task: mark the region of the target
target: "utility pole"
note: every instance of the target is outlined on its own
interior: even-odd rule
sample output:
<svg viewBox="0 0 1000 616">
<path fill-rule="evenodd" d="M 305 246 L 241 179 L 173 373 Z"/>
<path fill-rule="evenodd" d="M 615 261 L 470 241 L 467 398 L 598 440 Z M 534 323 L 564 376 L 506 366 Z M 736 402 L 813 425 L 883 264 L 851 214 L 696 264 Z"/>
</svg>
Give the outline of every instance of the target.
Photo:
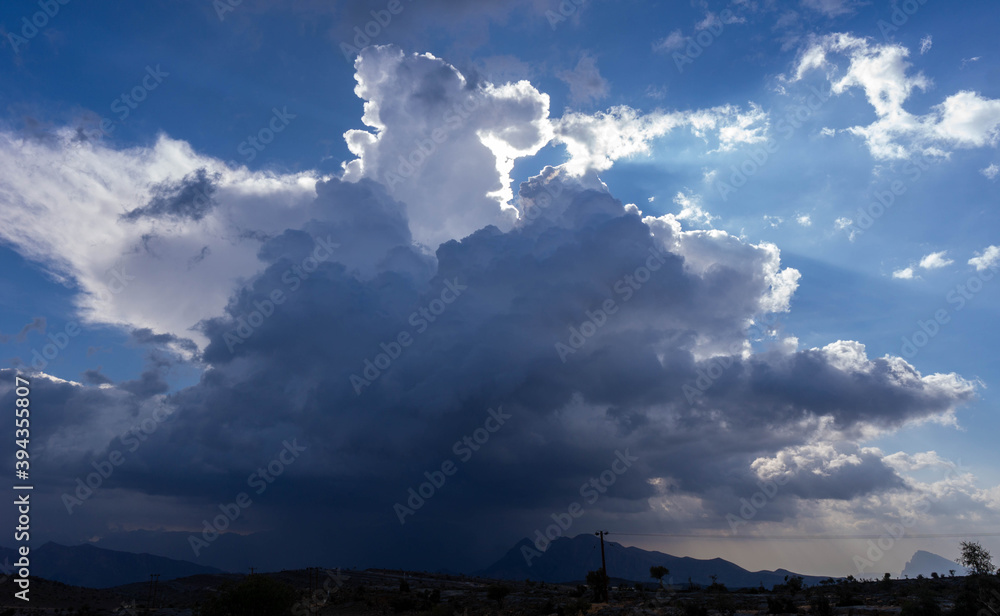
<svg viewBox="0 0 1000 616">
<path fill-rule="evenodd" d="M 609 597 L 608 587 L 609 583 L 609 579 L 607 575 L 605 555 L 604 542 L 603 540 L 605 535 L 610 533 L 607 531 L 598 531 L 594 533 L 600 537 L 601 546 L 602 568 L 604 579 L 604 583 L 603 594 L 605 602 L 607 602 Z"/>
<path fill-rule="evenodd" d="M 315 603 L 316 591 L 319 585 L 319 573 L 320 569 L 317 567 L 308 567 L 309 579 L 309 613 L 314 615 L 318 612 L 318 607 Z"/>
<path fill-rule="evenodd" d="M 150 589 L 149 608 L 151 609 L 155 607 L 155 599 L 158 581 L 160 574 L 150 574 Z"/>
</svg>

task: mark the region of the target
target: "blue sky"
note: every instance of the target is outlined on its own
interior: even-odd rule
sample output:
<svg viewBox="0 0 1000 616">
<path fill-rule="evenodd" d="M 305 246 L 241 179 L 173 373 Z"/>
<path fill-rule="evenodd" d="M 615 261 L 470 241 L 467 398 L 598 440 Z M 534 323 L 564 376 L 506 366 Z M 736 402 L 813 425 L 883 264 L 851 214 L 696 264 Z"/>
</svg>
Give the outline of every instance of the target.
<svg viewBox="0 0 1000 616">
<path fill-rule="evenodd" d="M 1000 9 L 995 2 L 715 1 L 322 2 L 318 0 L 154 1 L 137 4 L 7 2 L 0 10 L 0 314 L 6 395 L 15 372 L 37 373 L 40 413 L 53 412 L 38 430 L 45 537 L 201 558 L 187 548 L 201 521 L 289 436 L 324 438 L 272 488 L 283 493 L 311 485 L 377 504 L 337 510 L 344 525 L 372 518 L 394 525 L 385 552 L 365 550 L 372 538 L 361 531 L 346 556 L 371 565 L 466 568 L 484 565 L 537 526 L 604 452 L 629 445 L 647 457 L 621 492 L 599 502 L 587 522 L 638 532 L 718 534 L 756 483 L 786 473 L 796 478 L 743 533 L 868 534 L 924 497 L 935 503 L 913 532 L 955 533 L 947 543 L 911 539 L 873 568 L 898 571 L 916 548 L 956 556 L 958 535 L 988 532 L 1000 515 L 1000 475 L 995 464 L 997 414 L 1000 230 L 1000 65 L 994 45 Z M 446 455 L 452 438 L 499 404 L 532 418 L 483 448 L 491 469 L 469 463 L 455 490 L 399 526 L 391 508 L 424 467 Z M 778 547 L 757 563 L 752 542 L 662 539 L 634 544 L 701 557 L 723 556 L 751 568 L 784 567 L 817 574 L 856 574 L 861 540 L 837 543 L 824 556 Z M 566 363 L 553 349 L 638 261 L 646 241 L 672 254 L 677 265 Z M 77 512 L 68 514 L 64 497 L 92 464 L 114 450 L 124 427 L 159 405 L 179 412 Z M 476 282 L 361 395 L 347 384 L 454 276 Z M 233 529 L 266 547 L 289 510 L 263 496 Z M 424 560 L 421 550 L 458 519 L 469 538 L 487 522 L 502 530 Z M 737 363 L 691 403 L 680 388 L 722 356 Z M 307 529 L 341 505 L 315 493 L 291 501 Z M 285 298 L 235 346 L 225 337 L 277 290 Z M 81 329 L 41 369 L 34 355 L 76 324 Z M 749 439 L 721 462 L 694 468 L 731 447 L 739 424 Z M 286 564 L 308 560 L 315 543 L 304 540 Z M 529 480 L 525 466 L 565 461 Z M 285 274 L 312 257 L 316 275 Z M 285 392 L 283 409 L 264 407 L 276 390 Z M 283 380 L 273 392 L 260 391 L 269 374 Z M 358 57 L 344 58 L 344 44 L 361 43 Z M 337 248 L 316 253 L 324 237 Z"/>
</svg>

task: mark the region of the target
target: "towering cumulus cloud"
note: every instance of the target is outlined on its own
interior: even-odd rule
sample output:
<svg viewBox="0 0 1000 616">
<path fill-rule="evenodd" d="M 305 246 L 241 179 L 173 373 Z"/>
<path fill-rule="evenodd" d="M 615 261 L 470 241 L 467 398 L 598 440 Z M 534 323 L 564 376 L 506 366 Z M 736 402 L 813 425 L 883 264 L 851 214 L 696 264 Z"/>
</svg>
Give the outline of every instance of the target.
<svg viewBox="0 0 1000 616">
<path fill-rule="evenodd" d="M 231 527 L 238 532 L 269 531 L 242 539 L 280 568 L 292 554 L 336 555 L 339 562 L 427 567 L 472 565 L 526 535 L 575 498 L 579 487 L 623 450 L 638 459 L 591 511 L 595 522 L 611 511 L 635 527 L 728 529 L 727 516 L 762 478 L 794 476 L 766 516 L 778 519 L 808 503 L 836 502 L 908 489 L 908 483 L 878 450 L 861 448 L 858 440 L 916 421 L 949 421 L 955 407 L 974 396 L 974 385 L 954 374 L 924 374 L 898 357 L 869 358 L 860 342 L 832 341 L 822 348 L 800 349 L 792 336 L 773 336 L 775 317 L 789 310 L 800 273 L 781 264 L 779 248 L 714 230 L 689 230 L 672 214 L 649 218 L 615 198 L 593 170 L 677 126 L 690 126 L 700 137 L 721 130 L 720 144 L 757 139 L 750 127 L 763 112 L 723 109 L 640 117 L 624 110 L 592 119 L 549 120 L 547 97 L 525 82 L 500 86 L 472 83 L 442 60 L 384 47 L 359 55 L 357 94 L 365 100 L 364 130 L 345 135 L 355 155 L 341 178 L 266 175 L 231 169 L 163 136 L 153 147 L 128 153 L 89 143 L 38 144 L 3 135 L 3 164 L 41 169 L 54 160 L 61 163 L 60 182 L 32 190 L 4 178 L 5 221 L 29 205 L 56 229 L 51 237 L 37 229 L 32 256 L 81 285 L 81 310 L 106 309 L 149 341 L 155 333 L 194 336 L 204 371 L 198 383 L 167 395 L 158 386 L 165 366 L 153 366 L 145 383 L 82 385 L 39 375 L 34 388 L 48 420 L 38 478 L 48 528 L 64 528 L 65 540 L 116 534 L 99 523 L 130 501 L 135 522 L 122 529 L 160 529 L 131 537 L 183 557 L 187 539 L 289 441 L 307 448 Z M 454 452 L 454 444 L 478 429 L 499 406 L 509 417 L 434 496 L 400 526 L 393 506 Z M 170 410 L 116 471 L 107 489 L 76 508 L 68 524 L 62 497 L 112 449 L 128 450 L 121 435 L 161 406 Z M 110 247 L 88 252 L 54 218 L 89 177 L 116 180 L 88 205 Z M 511 164 L 554 139 L 566 142 L 574 135 L 574 165 L 544 168 L 508 203 Z M 100 273 L 124 252 L 133 255 L 133 286 L 169 285 L 160 293 L 96 295 Z M 216 294 L 170 321 L 152 323 L 175 284 L 205 284 Z M 642 125 L 621 135 L 632 145 L 613 144 L 608 125 Z M 664 505 L 667 494 L 688 504 L 683 513 Z M 198 557 L 210 563 L 215 546 Z M 52 212 L 36 205 L 48 196 Z"/>
</svg>

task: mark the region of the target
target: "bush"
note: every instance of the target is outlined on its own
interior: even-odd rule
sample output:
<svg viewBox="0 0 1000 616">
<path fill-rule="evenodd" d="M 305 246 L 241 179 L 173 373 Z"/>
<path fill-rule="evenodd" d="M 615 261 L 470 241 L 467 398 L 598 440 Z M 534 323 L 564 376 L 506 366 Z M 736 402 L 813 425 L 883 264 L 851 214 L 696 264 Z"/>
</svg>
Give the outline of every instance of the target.
<svg viewBox="0 0 1000 616">
<path fill-rule="evenodd" d="M 711 601 L 713 609 L 714 609 L 724 616 L 733 616 L 736 611 L 736 606 L 735 601 L 731 595 L 727 594 L 719 594 Z"/>
<path fill-rule="evenodd" d="M 833 616 L 834 611 L 828 598 L 824 595 L 820 595 L 811 601 L 811 616 Z"/>
</svg>

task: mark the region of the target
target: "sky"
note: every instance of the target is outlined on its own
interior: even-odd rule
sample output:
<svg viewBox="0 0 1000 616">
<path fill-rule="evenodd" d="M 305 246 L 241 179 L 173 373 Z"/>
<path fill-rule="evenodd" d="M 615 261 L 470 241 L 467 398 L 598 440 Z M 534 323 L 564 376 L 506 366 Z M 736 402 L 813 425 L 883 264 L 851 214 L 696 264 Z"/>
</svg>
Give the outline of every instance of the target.
<svg viewBox="0 0 1000 616">
<path fill-rule="evenodd" d="M 52 541 L 154 553 L 233 570 L 327 565 L 470 571 L 492 564 L 520 539 L 608 530 L 617 542 L 684 556 L 729 559 L 746 568 L 861 577 L 897 573 L 919 548 L 956 559 L 963 538 L 1000 550 L 1000 469 L 997 464 L 1000 284 L 1000 65 L 995 40 L 1000 8 L 996 2 L 889 1 L 385 0 L 154 0 L 126 5 L 79 0 L 13 1 L 0 6 L 0 397 L 14 408 L 17 376 L 30 380 L 33 546 Z M 0 450 L 13 464 L 14 438 L 3 438 Z"/>
</svg>

